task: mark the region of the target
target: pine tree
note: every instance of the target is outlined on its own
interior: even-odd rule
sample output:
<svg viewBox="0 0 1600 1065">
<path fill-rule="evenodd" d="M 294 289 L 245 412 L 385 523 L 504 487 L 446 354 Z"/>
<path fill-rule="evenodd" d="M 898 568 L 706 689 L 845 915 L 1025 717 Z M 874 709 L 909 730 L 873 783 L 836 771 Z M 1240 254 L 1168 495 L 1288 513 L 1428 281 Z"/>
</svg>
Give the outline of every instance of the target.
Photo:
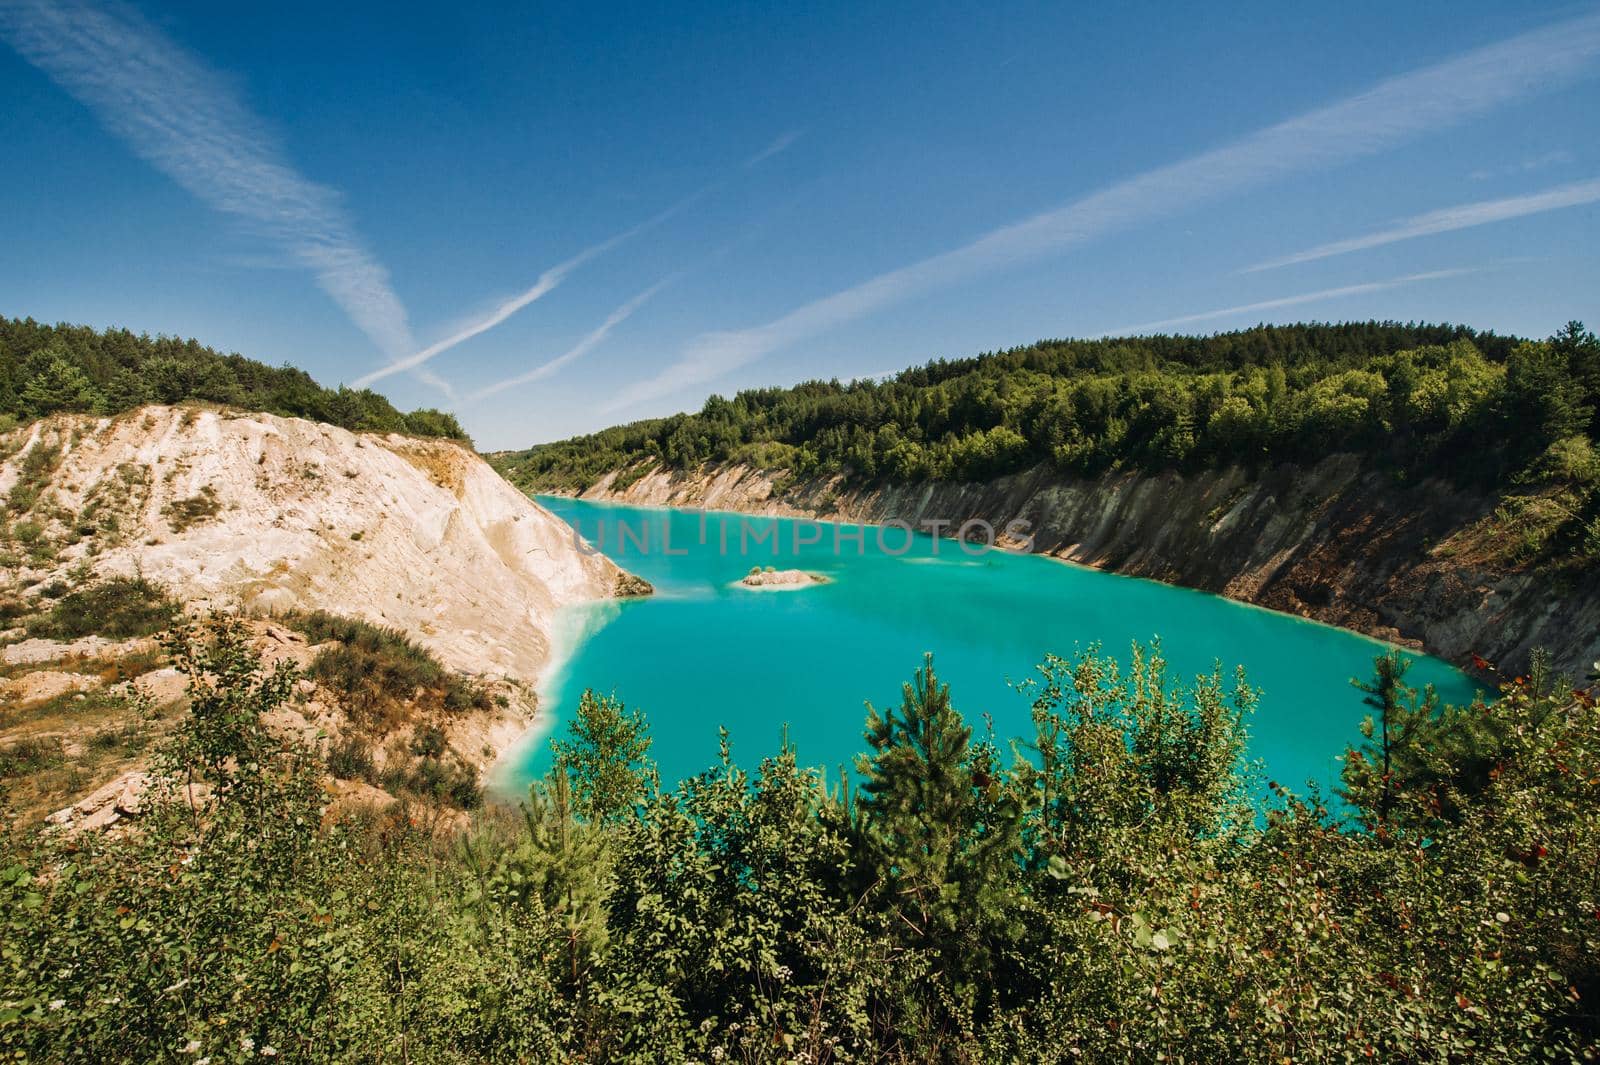
<svg viewBox="0 0 1600 1065">
<path fill-rule="evenodd" d="M 1524 343 L 1512 352 L 1506 363 L 1507 372 L 1503 402 L 1503 414 L 1509 431 L 1523 439 L 1524 447 L 1536 454 L 1554 441 L 1586 429 L 1594 410 L 1585 400 L 1583 383 L 1571 377 L 1568 359 L 1553 343 Z"/>
<path fill-rule="evenodd" d="M 103 409 L 104 399 L 84 373 L 64 358 L 57 356 L 49 359 L 43 370 L 33 376 L 23 387 L 20 398 L 23 407 L 31 416 L 40 417 L 59 412 L 98 412 Z"/>
<path fill-rule="evenodd" d="M 997 753 L 992 744 L 973 744 L 971 731 L 951 703 L 949 687 L 939 683 L 930 654 L 903 691 L 901 708 L 881 714 L 869 704 L 866 737 L 872 753 L 858 758 L 863 842 L 873 861 L 889 926 L 929 953 L 933 968 L 947 974 L 970 1003 L 995 989 L 979 986 L 978 973 L 990 974 L 996 940 L 1016 934 L 1020 807 L 1001 783 Z"/>
<path fill-rule="evenodd" d="M 1429 765 L 1429 736 L 1437 732 L 1443 711 L 1432 684 L 1419 692 L 1404 682 L 1412 661 L 1397 650 L 1375 658 L 1373 682 L 1351 681 L 1354 686 L 1365 694 L 1363 702 L 1378 713 L 1365 718 L 1360 727 L 1366 742 L 1347 751 L 1341 795 L 1362 813 L 1363 820 L 1381 831 L 1390 830 L 1402 799 L 1413 806 L 1432 797 L 1430 785 L 1438 779 L 1437 767 Z"/>
<path fill-rule="evenodd" d="M 1600 433 L 1600 340 L 1593 332 L 1586 330 L 1582 321 L 1572 320 L 1551 338 L 1552 347 L 1565 358 L 1569 374 L 1583 389 L 1583 401 L 1588 404 L 1591 413 L 1590 434 Z"/>
</svg>

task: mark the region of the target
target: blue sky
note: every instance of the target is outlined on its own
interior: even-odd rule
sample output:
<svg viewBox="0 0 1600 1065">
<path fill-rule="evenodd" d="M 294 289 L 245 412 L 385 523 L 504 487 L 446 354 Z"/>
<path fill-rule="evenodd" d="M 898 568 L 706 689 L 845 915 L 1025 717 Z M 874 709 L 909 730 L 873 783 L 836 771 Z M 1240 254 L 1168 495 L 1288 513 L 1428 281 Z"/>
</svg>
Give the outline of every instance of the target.
<svg viewBox="0 0 1600 1065">
<path fill-rule="evenodd" d="M 1442 320 L 1544 336 L 1572 317 L 1600 320 L 1600 8 L 1591 3 L 1231 4 L 1226 20 L 1192 4 L 1121 4 L 488 5 L 422 11 L 389 4 L 168 5 L 0 0 L 0 135 L 10 150 L 0 178 L 0 313 L 186 336 L 272 362 L 294 362 L 328 384 L 366 382 L 403 404 L 454 408 L 483 448 L 516 446 L 700 405 L 707 394 L 818 377 L 874 375 L 922 361 L 1058 337 L 1131 330 L 1208 332 L 1268 321 L 1386 318 Z"/>
</svg>

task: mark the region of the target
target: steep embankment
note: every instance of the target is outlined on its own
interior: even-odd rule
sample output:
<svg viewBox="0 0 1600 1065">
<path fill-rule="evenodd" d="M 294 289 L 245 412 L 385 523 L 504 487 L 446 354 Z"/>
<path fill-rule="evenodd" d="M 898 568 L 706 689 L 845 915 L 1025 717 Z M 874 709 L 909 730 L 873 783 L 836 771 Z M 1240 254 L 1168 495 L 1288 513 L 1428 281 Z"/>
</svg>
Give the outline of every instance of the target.
<svg viewBox="0 0 1600 1065">
<path fill-rule="evenodd" d="M 1558 578 L 1506 564 L 1505 534 L 1492 518 L 1497 501 L 1435 480 L 1402 486 L 1387 474 L 1366 469 L 1354 455 L 1333 455 L 1311 469 L 1285 465 L 1253 475 L 1237 468 L 1191 474 L 1121 474 L 1097 480 L 1068 480 L 1039 469 L 976 484 L 935 483 L 853 490 L 832 479 L 803 482 L 773 493 L 782 472 L 713 465 L 689 473 L 654 469 L 615 490 L 616 472 L 601 478 L 582 497 L 636 504 L 690 506 L 867 522 L 988 521 L 998 530 L 1014 518 L 1028 522 L 1036 550 L 1077 563 L 1194 587 L 1368 633 L 1467 664 L 1475 653 L 1508 669 L 1523 669 L 1533 648 L 1549 648 L 1559 667 L 1581 678 L 1600 654 L 1600 574 Z"/>
<path fill-rule="evenodd" d="M 550 617 L 562 604 L 613 595 L 627 575 L 603 557 L 579 551 L 570 528 L 502 480 L 471 450 L 450 441 L 355 433 L 300 419 L 149 406 L 113 419 L 61 415 L 0 438 L 0 494 L 10 505 L 13 534 L 27 543 L 19 577 L 27 583 L 88 563 L 100 575 L 141 572 L 186 600 L 265 612 L 316 608 L 401 629 L 458 671 L 535 677 L 550 652 Z"/>
<path fill-rule="evenodd" d="M 252 651 L 269 664 L 287 658 L 306 671 L 281 728 L 319 745 L 339 788 L 420 796 L 459 807 L 476 802 L 476 780 L 525 733 L 535 711 L 534 684 L 550 656 L 554 615 L 562 605 L 649 589 L 602 556 L 581 550 L 570 528 L 506 483 L 475 452 L 455 442 L 351 431 L 294 418 L 155 406 L 111 418 L 57 416 L 0 436 L 0 746 L 0 772 L 29 777 L 20 810 L 54 809 L 92 787 L 106 802 L 137 791 L 149 750 L 183 706 L 184 686 L 154 638 L 176 610 L 244 612 Z M 114 821 L 112 806 L 91 804 L 62 811 L 62 823 Z M 153 728 L 143 726 L 137 697 L 117 682 L 130 679 L 158 711 Z"/>
<path fill-rule="evenodd" d="M 140 573 L 167 586 L 179 599 L 262 612 L 321 609 L 401 629 L 460 671 L 534 679 L 549 654 L 551 615 L 566 603 L 613 595 L 625 575 L 604 557 L 579 551 L 570 528 L 505 483 L 474 452 L 453 442 L 353 432 L 301 419 L 148 406 L 111 420 L 62 415 L 0 438 L 0 496 L 8 499 L 14 535 L 26 542 L 20 580 L 37 581 L 87 562 L 98 575 Z"/>
</svg>

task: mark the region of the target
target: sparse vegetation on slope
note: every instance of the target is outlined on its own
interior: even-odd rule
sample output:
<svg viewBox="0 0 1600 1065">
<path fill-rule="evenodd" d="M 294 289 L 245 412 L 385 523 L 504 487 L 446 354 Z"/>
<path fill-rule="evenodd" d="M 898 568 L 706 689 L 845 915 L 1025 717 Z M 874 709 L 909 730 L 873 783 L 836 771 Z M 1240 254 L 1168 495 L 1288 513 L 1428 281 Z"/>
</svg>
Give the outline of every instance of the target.
<svg viewBox="0 0 1600 1065">
<path fill-rule="evenodd" d="M 171 626 L 181 613 L 181 607 L 160 585 L 141 576 L 107 578 L 67 592 L 40 613 L 25 619 L 23 624 L 30 636 L 65 641 L 96 635 L 118 640 L 158 634 Z"/>
<path fill-rule="evenodd" d="M 283 622 L 306 635 L 314 643 L 335 643 L 318 654 L 309 670 L 310 676 L 338 692 L 356 721 L 381 723 L 402 699 L 434 713 L 489 709 L 493 700 L 486 690 L 445 667 L 429 652 L 397 630 L 321 611 L 285 614 Z"/>
<path fill-rule="evenodd" d="M 524 678 L 536 676 L 548 648 L 545 620 L 564 602 L 608 595 L 621 574 L 609 560 L 577 551 L 565 526 L 532 505 L 469 449 L 453 441 L 352 433 L 306 420 L 262 414 L 151 406 L 109 420 L 65 413 L 0 435 L 0 570 L 21 589 L 79 580 L 72 575 L 148 573 L 168 583 L 173 597 L 271 613 L 300 608 L 373 616 L 414 635 L 428 634 L 440 659 L 459 670 L 492 669 Z"/>
<path fill-rule="evenodd" d="M 86 691 L 68 691 L 44 701 L 20 707 L 0 702 L 0 788 L 18 823 L 35 824 L 49 814 L 76 801 L 96 787 L 144 763 L 152 746 L 170 731 L 175 714 L 172 707 L 158 707 L 126 684 Z"/>
<path fill-rule="evenodd" d="M 485 687 L 443 666 L 432 654 L 396 630 L 354 619 L 317 611 L 290 614 L 280 619 L 316 644 L 327 644 L 308 665 L 307 676 L 333 693 L 350 725 L 349 730 L 328 749 L 325 765 L 335 777 L 365 782 L 397 796 L 407 796 L 458 809 L 473 809 L 483 802 L 477 771 L 451 747 L 443 723 L 468 713 L 492 711 L 497 701 Z M 409 731 L 409 743 L 390 742 Z"/>
</svg>

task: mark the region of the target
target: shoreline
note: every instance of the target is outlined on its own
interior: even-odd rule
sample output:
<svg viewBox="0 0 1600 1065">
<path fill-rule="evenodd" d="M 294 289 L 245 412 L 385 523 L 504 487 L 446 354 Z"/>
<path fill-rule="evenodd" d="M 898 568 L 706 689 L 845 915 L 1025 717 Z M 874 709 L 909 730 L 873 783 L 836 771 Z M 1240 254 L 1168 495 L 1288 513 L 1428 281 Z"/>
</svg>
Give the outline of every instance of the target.
<svg viewBox="0 0 1600 1065">
<path fill-rule="evenodd" d="M 560 721 L 554 689 L 557 681 L 586 639 L 607 624 L 620 612 L 623 598 L 607 597 L 559 607 L 554 620 L 549 654 L 532 686 L 536 701 L 532 718 L 515 740 L 498 752 L 482 775 L 481 782 L 487 794 L 502 801 L 519 802 L 526 798 L 526 781 L 518 780 L 514 787 L 512 779 L 531 754 L 553 734 Z"/>
</svg>

